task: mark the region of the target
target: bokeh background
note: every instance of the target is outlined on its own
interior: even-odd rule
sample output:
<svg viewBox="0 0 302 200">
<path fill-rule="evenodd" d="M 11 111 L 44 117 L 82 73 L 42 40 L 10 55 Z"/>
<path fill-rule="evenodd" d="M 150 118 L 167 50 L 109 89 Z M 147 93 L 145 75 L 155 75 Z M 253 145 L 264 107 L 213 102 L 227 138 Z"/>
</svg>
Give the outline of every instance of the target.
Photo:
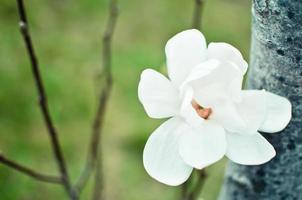
<svg viewBox="0 0 302 200">
<path fill-rule="evenodd" d="M 194 1 L 175 0 L 171 1 L 155 0 L 150 1 L 134 0 L 129 1 L 119 0 L 120 13 L 113 43 L 113 68 L 114 84 L 106 118 L 103 139 L 103 157 L 105 165 L 106 196 L 112 200 L 133 200 L 176 199 L 180 191 L 180 187 L 169 187 L 152 180 L 143 169 L 142 154 L 145 142 L 150 134 L 162 121 L 148 118 L 137 98 L 137 86 L 141 71 L 147 66 L 163 72 L 165 63 L 164 46 L 167 40 L 177 32 L 190 28 Z M 75 180 L 82 168 L 85 158 L 91 130 L 91 124 L 96 108 L 96 101 L 100 84 L 99 76 L 101 72 L 101 38 L 107 14 L 108 0 L 25 0 L 33 40 L 40 63 L 42 73 L 49 98 L 50 110 L 55 122 L 73 180 Z M 0 5 L 0 149 L 5 155 L 33 168 L 52 174 L 57 174 L 57 168 L 53 158 L 47 134 L 37 102 L 37 95 L 31 73 L 29 62 L 18 27 L 18 16 L 15 0 L 1 0 Z M 250 0 L 206 0 L 203 11 L 202 28 L 208 42 L 215 41 L 227 41 L 240 49 L 246 59 L 248 59 L 250 36 Z M 58 185 L 40 183 L 0 164 L 0 199 L 8 200 L 57 199 L 66 199 L 65 191 Z M 208 169 L 209 177 L 202 194 L 205 200 L 212 200 L 217 197 L 221 185 L 226 160 L 222 160 Z M 83 193 L 83 199 L 88 199 L 92 188 L 92 180 Z"/>
</svg>

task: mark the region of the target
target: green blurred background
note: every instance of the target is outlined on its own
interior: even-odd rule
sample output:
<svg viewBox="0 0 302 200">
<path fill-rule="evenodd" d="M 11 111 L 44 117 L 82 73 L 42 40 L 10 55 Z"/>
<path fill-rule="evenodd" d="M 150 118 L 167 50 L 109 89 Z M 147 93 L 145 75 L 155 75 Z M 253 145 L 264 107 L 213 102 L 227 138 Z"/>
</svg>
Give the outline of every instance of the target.
<svg viewBox="0 0 302 200">
<path fill-rule="evenodd" d="M 133 200 L 176 199 L 180 188 L 165 186 L 151 179 L 144 170 L 142 162 L 142 153 L 144 145 L 149 135 L 162 121 L 148 118 L 137 98 L 137 86 L 141 71 L 147 66 L 163 72 L 165 59 L 164 50 L 165 42 L 174 34 L 190 27 L 194 1 L 174 0 L 167 1 L 159 0 L 146 1 L 138 0 L 125 1 L 119 0 L 120 14 L 113 42 L 113 66 L 114 86 L 106 117 L 103 141 L 106 186 L 105 191 L 109 200 Z M 35 0 L 25 0 L 33 40 L 41 66 L 41 70 L 49 98 L 50 110 L 55 122 L 73 180 L 76 179 L 84 163 L 91 130 L 91 124 L 96 108 L 96 99 L 100 82 L 97 78 L 101 71 L 101 38 L 107 14 L 108 0 L 51 0 L 47 1 Z M 37 102 L 37 96 L 28 59 L 18 27 L 18 17 L 15 0 L 1 0 L 0 5 L 0 149 L 5 155 L 33 168 L 53 174 L 58 173 L 50 147 L 48 137 Z M 208 42 L 215 41 L 223 41 L 231 43 L 242 51 L 247 60 L 250 40 L 250 0 L 207 0 L 204 5 L 202 28 Z M 0 199 L 8 200 L 57 199 L 67 199 L 64 190 L 59 186 L 37 182 L 0 164 Z M 203 191 L 203 199 L 213 200 L 217 197 L 223 177 L 225 159 L 209 168 L 209 178 Z M 92 188 L 92 180 L 82 195 L 83 199 L 88 199 Z"/>
</svg>

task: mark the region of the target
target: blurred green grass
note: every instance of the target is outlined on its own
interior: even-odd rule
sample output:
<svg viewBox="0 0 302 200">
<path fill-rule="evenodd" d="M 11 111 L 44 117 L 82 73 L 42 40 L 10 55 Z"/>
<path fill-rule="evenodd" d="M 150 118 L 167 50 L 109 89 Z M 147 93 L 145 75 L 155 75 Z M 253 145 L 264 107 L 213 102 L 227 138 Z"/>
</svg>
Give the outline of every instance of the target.
<svg viewBox="0 0 302 200">
<path fill-rule="evenodd" d="M 120 13 L 113 45 L 113 64 L 114 86 L 106 118 L 103 141 L 106 182 L 106 196 L 110 199 L 135 200 L 176 199 L 180 188 L 164 186 L 151 179 L 143 169 L 142 160 L 143 147 L 149 135 L 162 121 L 148 118 L 137 98 L 137 85 L 141 71 L 148 66 L 158 70 L 163 70 L 162 66 L 165 61 L 164 48 L 165 42 L 174 34 L 190 27 L 193 7 L 193 1 L 165 1 L 159 0 L 147 1 L 133 0 L 131 1 L 120 1 Z M 73 181 L 80 172 L 84 161 L 91 128 L 91 122 L 95 111 L 99 80 L 95 81 L 101 70 L 101 36 L 104 28 L 107 11 L 108 1 L 96 0 L 56 0 L 50 1 L 26 0 L 31 30 L 47 92 L 51 111 L 56 125 L 60 133 L 60 137 Z M 2 0 L 0 6 L 0 148 L 3 153 L 33 168 L 53 174 L 57 172 L 46 132 L 37 103 L 37 96 L 23 42 L 18 29 L 18 18 L 15 1 Z M 250 0 L 206 0 L 202 22 L 203 31 L 208 41 L 224 41 L 232 44 L 241 50 L 248 59 L 250 28 Z M 66 199 L 65 193 L 60 186 L 40 183 L 0 165 L 0 199 L 10 200 L 49 199 Z M 215 199 L 218 194 L 222 179 L 225 161 L 224 160 L 210 167 L 210 174 L 202 195 L 207 200 Z M 92 183 L 84 190 L 83 199 L 88 199 Z"/>
</svg>

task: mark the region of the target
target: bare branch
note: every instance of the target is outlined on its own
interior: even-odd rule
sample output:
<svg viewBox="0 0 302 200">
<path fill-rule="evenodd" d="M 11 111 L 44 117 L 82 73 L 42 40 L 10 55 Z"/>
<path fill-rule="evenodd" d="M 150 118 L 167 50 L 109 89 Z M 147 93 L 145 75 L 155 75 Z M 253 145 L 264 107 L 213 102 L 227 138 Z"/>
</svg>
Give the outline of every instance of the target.
<svg viewBox="0 0 302 200">
<path fill-rule="evenodd" d="M 192 28 L 199 29 L 200 31 L 201 25 L 202 10 L 203 8 L 204 0 L 194 0 L 195 4 L 194 6 L 193 17 L 192 24 Z"/>
<path fill-rule="evenodd" d="M 47 98 L 39 68 L 38 60 L 35 53 L 30 34 L 24 5 L 23 0 L 17 0 L 18 9 L 20 18 L 20 23 L 19 21 L 20 28 L 27 51 L 31 64 L 33 76 L 35 81 L 36 86 L 39 96 L 39 103 L 40 107 L 44 120 L 45 124 L 46 124 L 51 141 L 52 147 L 58 166 L 65 188 L 71 197 L 71 199 L 75 199 L 72 194 L 71 190 L 69 177 L 67 171 L 65 162 L 58 139 L 56 130 L 53 124 L 48 107 Z"/>
<path fill-rule="evenodd" d="M 5 157 L 4 155 L 0 154 L 0 162 L 7 166 L 8 167 L 20 172 L 33 178 L 40 181 L 57 184 L 61 184 L 63 183 L 61 178 L 59 177 L 48 175 L 37 172 L 34 170 L 24 166 L 16 162 Z"/>
<path fill-rule="evenodd" d="M 102 87 L 99 99 L 97 111 L 94 119 L 91 138 L 87 158 L 84 169 L 81 174 L 75 186 L 78 193 L 83 189 L 87 182 L 94 168 L 96 167 L 96 176 L 95 185 L 97 189 L 94 190 L 94 199 L 101 196 L 102 190 L 103 181 L 102 168 L 102 162 L 100 158 L 101 154 L 101 138 L 102 130 L 107 103 L 110 95 L 112 83 L 111 64 L 111 43 L 113 34 L 115 29 L 118 13 L 117 0 L 110 0 L 109 15 L 107 23 L 103 37 L 103 48 L 102 55 L 103 61 L 102 63 L 105 80 L 104 86 Z"/>
</svg>

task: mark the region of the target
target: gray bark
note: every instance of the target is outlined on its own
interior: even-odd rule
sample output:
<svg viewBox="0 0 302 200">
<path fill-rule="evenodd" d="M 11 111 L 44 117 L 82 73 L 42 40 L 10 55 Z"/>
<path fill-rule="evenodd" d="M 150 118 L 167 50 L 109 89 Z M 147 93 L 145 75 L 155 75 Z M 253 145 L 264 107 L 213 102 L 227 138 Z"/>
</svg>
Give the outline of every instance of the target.
<svg viewBox="0 0 302 200">
<path fill-rule="evenodd" d="M 266 164 L 258 166 L 244 166 L 229 162 L 226 171 L 224 184 L 219 199 L 222 200 L 302 200 L 302 58 L 302 0 L 254 0 L 252 10 L 252 40 L 250 69 L 247 81 L 247 88 L 252 89 L 265 89 L 272 92 L 289 98 L 293 107 L 293 117 L 288 127 L 279 134 L 263 134 L 273 145 L 276 149 L 277 155 L 273 160 Z"/>
</svg>

